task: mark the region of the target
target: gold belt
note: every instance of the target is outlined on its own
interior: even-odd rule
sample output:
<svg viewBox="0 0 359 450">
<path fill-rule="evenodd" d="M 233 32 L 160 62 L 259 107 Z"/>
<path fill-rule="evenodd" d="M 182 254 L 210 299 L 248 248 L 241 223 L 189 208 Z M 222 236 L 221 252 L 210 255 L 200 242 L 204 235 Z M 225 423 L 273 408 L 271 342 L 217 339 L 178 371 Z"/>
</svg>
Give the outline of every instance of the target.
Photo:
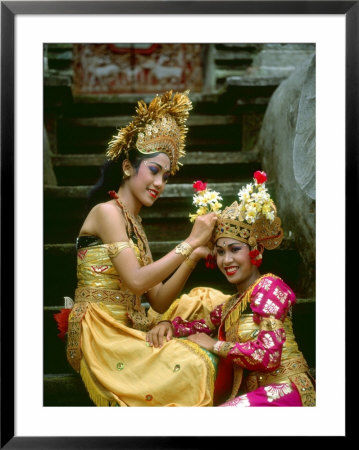
<svg viewBox="0 0 359 450">
<path fill-rule="evenodd" d="M 117 290 L 80 287 L 75 290 L 75 303 L 69 316 L 68 323 L 67 357 L 67 359 L 71 365 L 76 371 L 80 371 L 80 362 L 82 357 L 81 346 L 81 337 L 82 327 L 81 322 L 87 311 L 88 303 L 103 302 L 107 304 L 121 304 L 128 305 L 128 298 L 136 298 L 134 295 L 126 294 Z"/>
<path fill-rule="evenodd" d="M 81 347 L 82 320 L 87 312 L 88 303 L 97 303 L 102 302 L 106 304 L 121 304 L 126 305 L 127 313 L 129 318 L 133 323 L 132 327 L 139 330 L 146 331 L 150 328 L 150 321 L 147 316 L 141 305 L 141 298 L 130 293 L 127 294 L 119 290 L 80 287 L 75 290 L 75 303 L 69 316 L 68 323 L 67 358 L 72 367 L 78 372 L 80 369 L 80 364 L 82 356 Z"/>
<path fill-rule="evenodd" d="M 80 287 L 75 290 L 75 302 L 103 302 L 109 304 L 127 304 L 128 301 L 136 299 L 136 296 L 132 294 L 126 294 L 119 290 L 105 289 Z"/>
<path fill-rule="evenodd" d="M 273 383 L 280 383 L 286 380 L 291 376 L 301 373 L 309 371 L 308 365 L 302 356 L 296 358 L 292 358 L 282 362 L 279 368 L 270 373 L 260 372 L 253 372 L 248 375 L 246 381 L 247 387 L 250 391 L 256 388 L 262 386 L 266 386 Z"/>
</svg>

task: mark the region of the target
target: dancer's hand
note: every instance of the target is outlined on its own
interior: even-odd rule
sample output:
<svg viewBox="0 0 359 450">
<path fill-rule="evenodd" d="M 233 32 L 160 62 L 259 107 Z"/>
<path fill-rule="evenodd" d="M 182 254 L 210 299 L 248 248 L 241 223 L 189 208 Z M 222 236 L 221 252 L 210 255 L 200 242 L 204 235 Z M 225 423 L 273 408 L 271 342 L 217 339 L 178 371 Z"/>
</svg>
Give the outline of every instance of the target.
<svg viewBox="0 0 359 450">
<path fill-rule="evenodd" d="M 194 248 L 201 246 L 206 245 L 210 239 L 215 225 L 217 221 L 217 217 L 216 213 L 212 212 L 204 215 L 198 216 L 195 221 L 190 235 L 186 240 L 190 245 Z"/>
<path fill-rule="evenodd" d="M 196 343 L 202 347 L 212 352 L 215 344 L 217 341 L 206 334 L 204 333 L 197 333 L 189 336 L 188 339 L 189 340 Z"/>
<path fill-rule="evenodd" d="M 173 335 L 173 327 L 171 322 L 167 321 L 161 322 L 148 332 L 146 336 L 146 341 L 152 346 L 156 348 L 158 347 L 161 348 L 164 342 L 164 340 L 168 341 L 172 339 Z"/>
</svg>

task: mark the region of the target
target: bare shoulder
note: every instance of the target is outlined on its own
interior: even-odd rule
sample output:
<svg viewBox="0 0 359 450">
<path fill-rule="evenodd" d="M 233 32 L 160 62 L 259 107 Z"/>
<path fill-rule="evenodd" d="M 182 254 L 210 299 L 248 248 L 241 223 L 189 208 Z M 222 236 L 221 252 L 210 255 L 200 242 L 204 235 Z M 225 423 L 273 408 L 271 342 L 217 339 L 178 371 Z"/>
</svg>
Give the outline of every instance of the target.
<svg viewBox="0 0 359 450">
<path fill-rule="evenodd" d="M 127 235 L 126 232 L 125 221 L 122 212 L 114 202 L 110 201 L 108 202 L 98 204 L 91 209 L 83 225 L 81 232 L 87 234 L 93 234 L 100 237 L 104 242 L 109 240 L 110 242 L 120 238 L 122 235 L 123 239 Z"/>
<path fill-rule="evenodd" d="M 102 225 L 107 222 L 112 223 L 124 223 L 124 218 L 122 212 L 118 206 L 112 201 L 107 201 L 109 202 L 100 203 L 95 206 L 90 212 L 89 216 L 91 215 L 95 221 L 99 221 Z"/>
<path fill-rule="evenodd" d="M 120 212 L 121 212 L 119 208 L 112 200 L 106 202 L 100 203 L 94 206 L 90 212 L 90 214 L 100 217 L 104 215 L 105 217 L 109 214 L 113 215 L 117 213 L 118 216 Z"/>
</svg>

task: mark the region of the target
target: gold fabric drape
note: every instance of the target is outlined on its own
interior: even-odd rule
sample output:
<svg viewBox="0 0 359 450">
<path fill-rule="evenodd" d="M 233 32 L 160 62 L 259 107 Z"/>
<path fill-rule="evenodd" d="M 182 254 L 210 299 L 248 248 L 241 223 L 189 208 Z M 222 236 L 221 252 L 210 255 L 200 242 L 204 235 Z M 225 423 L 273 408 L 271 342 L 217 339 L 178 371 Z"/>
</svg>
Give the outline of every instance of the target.
<svg viewBox="0 0 359 450">
<path fill-rule="evenodd" d="M 185 339 L 174 339 L 164 344 L 162 348 L 149 347 L 145 339 L 146 333 L 140 326 L 147 327 L 151 321 L 158 320 L 159 316 L 152 311 L 147 316 L 139 302 L 139 298 L 129 292 L 117 277 L 105 244 L 83 248 L 78 251 L 78 287 L 76 291 L 75 304 L 69 322 L 68 358 L 70 363 L 79 371 L 91 398 L 96 406 L 212 406 L 215 375 L 215 356 L 193 343 Z M 165 316 L 171 320 L 177 315 L 190 320 L 208 315 L 215 306 L 223 302 L 229 297 L 216 290 L 208 288 L 198 288 L 179 298 Z M 76 310 L 80 310 L 81 314 L 76 315 Z M 73 363 L 78 359 L 78 365 Z"/>
</svg>

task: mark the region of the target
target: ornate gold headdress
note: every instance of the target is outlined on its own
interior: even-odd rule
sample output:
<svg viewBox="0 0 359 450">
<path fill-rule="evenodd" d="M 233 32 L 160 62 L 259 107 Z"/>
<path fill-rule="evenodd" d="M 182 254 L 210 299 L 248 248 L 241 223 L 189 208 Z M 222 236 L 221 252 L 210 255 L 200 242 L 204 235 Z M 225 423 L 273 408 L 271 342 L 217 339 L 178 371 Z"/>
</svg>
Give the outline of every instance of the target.
<svg viewBox="0 0 359 450">
<path fill-rule="evenodd" d="M 181 164 L 178 160 L 185 155 L 185 139 L 187 132 L 187 128 L 185 124 L 193 104 L 188 97 L 189 91 L 181 93 L 175 93 L 172 97 L 172 90 L 152 99 L 148 107 L 143 100 L 139 101 L 136 110 L 136 114 L 130 124 L 119 130 L 118 134 L 110 141 L 106 155 L 110 159 L 117 159 L 121 153 L 128 154 L 129 150 L 134 147 L 140 152 L 144 154 L 149 154 L 159 152 L 164 152 L 169 156 L 171 164 L 171 174 L 175 173 Z"/>
<path fill-rule="evenodd" d="M 276 207 L 265 186 L 265 182 L 267 179 L 265 172 L 258 171 L 254 173 L 254 182 L 241 189 L 238 194 L 240 203 L 236 201 L 226 208 L 218 215 L 218 220 L 214 232 L 214 242 L 223 237 L 229 237 L 245 243 L 254 248 L 260 243 L 267 249 L 273 249 L 279 246 L 283 239 L 283 230 L 281 227 L 281 221 L 277 214 Z"/>
</svg>

